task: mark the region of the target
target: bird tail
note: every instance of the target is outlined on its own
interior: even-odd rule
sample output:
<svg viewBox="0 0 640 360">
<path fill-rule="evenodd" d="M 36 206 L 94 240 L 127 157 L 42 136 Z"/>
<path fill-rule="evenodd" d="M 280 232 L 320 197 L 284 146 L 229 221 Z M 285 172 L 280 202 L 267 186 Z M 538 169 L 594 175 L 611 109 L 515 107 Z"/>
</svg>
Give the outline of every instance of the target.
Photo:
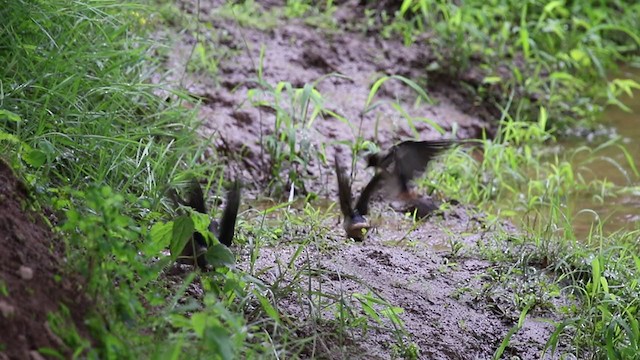
<svg viewBox="0 0 640 360">
<path fill-rule="evenodd" d="M 195 210 L 200 213 L 207 214 L 206 204 L 205 202 L 203 190 L 197 180 L 193 179 L 190 182 L 188 190 L 188 197 L 185 205 L 189 206 Z"/>
<path fill-rule="evenodd" d="M 240 195 L 241 185 L 239 181 L 235 180 L 233 183 L 232 187 L 229 191 L 227 197 L 227 203 L 223 212 L 219 227 L 220 231 L 218 237 L 219 242 L 227 246 L 231 246 L 235 231 L 235 226 L 240 203 Z"/>
<path fill-rule="evenodd" d="M 349 180 L 344 169 L 340 166 L 337 154 L 334 159 L 336 175 L 337 176 L 339 201 L 341 210 L 345 218 L 350 218 L 353 216 L 352 201 L 351 185 Z"/>
</svg>

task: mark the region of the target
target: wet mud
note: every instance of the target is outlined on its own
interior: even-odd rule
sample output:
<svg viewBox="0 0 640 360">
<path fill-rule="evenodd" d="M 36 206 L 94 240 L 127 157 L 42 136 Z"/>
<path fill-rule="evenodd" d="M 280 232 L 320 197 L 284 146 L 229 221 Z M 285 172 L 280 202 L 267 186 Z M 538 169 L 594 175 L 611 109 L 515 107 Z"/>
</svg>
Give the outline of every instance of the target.
<svg viewBox="0 0 640 360">
<path fill-rule="evenodd" d="M 302 324 L 308 323 L 306 336 L 316 335 L 325 346 L 305 350 L 305 354 L 321 358 L 389 359 L 402 356 L 397 349 L 397 334 L 390 319 L 382 319 L 381 324 L 369 319 L 368 329 L 341 340 L 332 337 L 336 329 L 314 333 L 317 323 L 339 322 L 336 313 L 342 302 L 351 309 L 350 318 L 357 318 L 366 315 L 359 301 L 365 295 L 386 301 L 388 306 L 376 304 L 380 314 L 390 307 L 401 307 L 399 316 L 406 331 L 404 343 L 418 345 L 420 359 L 491 359 L 507 334 L 518 322 L 519 313 L 513 306 L 507 284 L 499 291 L 487 275 L 501 266 L 479 257 L 479 249 L 491 242 L 498 232 L 487 227 L 482 214 L 469 215 L 469 209 L 457 207 L 417 223 L 403 214 L 382 213 L 375 221 L 377 227 L 362 244 L 347 240 L 333 217 L 325 223 L 326 227 L 336 229 L 326 233 L 327 243 L 319 245 L 312 241 L 305 245 L 303 256 L 294 257 L 302 239 L 284 234 L 279 246 L 261 248 L 254 269 L 264 283 L 281 283 L 280 288 L 287 287 L 296 273 L 305 288 L 278 301 L 278 308 Z M 529 313 L 520 329 L 513 336 L 503 355 L 524 359 L 555 358 L 550 352 L 545 353 L 545 345 L 554 328 L 553 322 L 561 320 L 555 313 L 541 309 Z M 248 271 L 250 255 L 245 248 L 240 267 Z M 317 312 L 309 309 L 308 301 L 312 301 L 315 309 L 325 309 Z M 454 252 L 452 242 L 460 243 L 459 251 Z M 560 306 L 566 301 L 556 297 L 555 305 Z M 301 302 L 301 293 L 310 297 Z M 324 294 L 314 298 L 312 294 Z"/>
<path fill-rule="evenodd" d="M 297 136 L 298 148 L 309 146 L 308 185 L 312 192 L 321 191 L 329 179 L 331 165 L 321 159 L 332 159 L 337 145 L 354 143 L 359 136 L 385 148 L 403 139 L 416 138 L 425 140 L 445 137 L 470 138 L 479 137 L 489 124 L 482 114 L 487 114 L 486 106 L 475 103 L 440 76 L 430 79 L 425 70 L 428 65 L 438 60 L 438 56 L 428 47 L 419 43 L 407 48 L 399 41 L 357 33 L 335 33 L 308 26 L 301 20 L 292 20 L 265 31 L 239 25 L 233 20 L 221 18 L 215 6 L 201 4 L 199 15 L 202 23 L 213 28 L 203 32 L 205 38 L 216 41 L 217 52 L 225 54 L 218 65 L 217 74 L 200 71 L 184 71 L 196 39 L 190 34 L 171 34 L 174 44 L 166 59 L 167 68 L 172 69 L 166 80 L 180 83 L 189 93 L 203 99 L 199 112 L 203 123 L 202 134 L 212 140 L 216 152 L 229 160 L 234 172 L 241 172 L 246 179 L 259 179 L 267 183 L 269 174 L 265 172 L 270 158 L 263 145 L 268 137 L 283 129 L 275 129 L 278 111 L 296 114 L 293 118 L 298 130 Z M 313 85 L 323 98 L 322 112 L 316 120 L 301 116 L 302 104 L 292 103 L 291 93 L 283 89 L 280 100 L 274 100 L 273 90 L 282 82 L 298 90 L 307 84 Z M 400 75 L 424 87 L 431 100 L 421 99 L 417 92 L 400 80 L 391 79 L 383 83 L 367 110 L 365 105 L 375 82 L 382 76 Z M 196 15 L 195 2 L 187 1 L 177 3 L 188 13 Z M 352 156 L 345 146 L 341 157 L 345 162 Z M 351 13 L 341 16 L 360 16 L 355 8 Z M 438 133 L 433 123 L 445 131 L 446 135 Z M 409 125 L 407 117 L 412 118 L 414 129 Z M 309 104 L 309 114 L 314 109 Z"/>
<path fill-rule="evenodd" d="M 335 151 L 343 164 L 351 163 L 351 145 L 360 137 L 384 148 L 405 139 L 475 138 L 492 127 L 489 106 L 471 100 L 455 83 L 440 74 L 432 77 L 425 69 L 442 58 L 421 42 L 406 48 L 399 39 L 386 40 L 375 34 L 316 28 L 299 19 L 279 20 L 276 26 L 263 31 L 220 15 L 221 2 L 210 2 L 196 8 L 197 1 L 183 0 L 176 2 L 181 11 L 200 18 L 199 36 L 215 44 L 222 57 L 216 72 L 184 71 L 197 38 L 179 29 L 161 29 L 157 36 L 173 40 L 172 48 L 164 57 L 169 74 L 164 78 L 203 100 L 199 108 L 203 136 L 212 141 L 208 156 L 228 163 L 229 178 L 239 175 L 259 193 L 270 180 L 265 139 L 276 134 L 276 114 L 292 113 L 298 150 L 305 146 L 311 155 L 305 173 L 305 190 L 336 201 L 336 179 L 331 170 Z M 277 211 L 269 221 L 284 229 L 277 239 L 265 239 L 245 225 L 260 209 L 245 196 L 240 228 L 243 238 L 252 237 L 251 244 L 236 245 L 240 268 L 254 273 L 264 284 L 287 283 L 291 272 L 304 271 L 309 292 L 302 301 L 299 292 L 279 299 L 275 307 L 299 325 L 301 337 L 315 335 L 317 340 L 303 350 L 300 357 L 382 359 L 407 356 L 397 343 L 418 345 L 420 359 L 490 359 L 513 327 L 518 323 L 519 312 L 514 304 L 515 287 L 498 287 L 488 275 L 498 272 L 502 265 L 486 260 L 481 252 L 489 246 L 500 246 L 500 236 L 518 231 L 509 224 L 492 225 L 470 205 L 455 203 L 417 223 L 380 201 L 374 205 L 372 223 L 376 227 L 362 244 L 345 240 L 337 206 L 329 207 L 329 220 L 319 225 L 291 225 Z M 503 356 L 523 359 L 556 358 L 543 350 L 559 318 L 551 306 L 532 310 L 510 340 Z M 392 321 L 388 318 L 346 334 L 336 334 L 338 300 L 342 299 L 357 309 L 365 293 L 403 310 L 398 315 L 406 331 L 399 341 Z M 322 111 L 311 122 L 287 87 L 302 89 L 310 84 L 323 96 Z M 425 87 L 431 101 L 422 98 L 411 88 L 397 78 L 384 82 L 368 109 L 366 105 L 373 84 L 383 76 L 399 75 Z M 363 160 L 355 162 L 353 190 L 358 193 L 373 174 L 365 169 Z M 358 16 L 363 10 L 357 2 L 348 2 L 352 7 L 341 7 L 335 19 Z M 281 5 L 275 2 L 259 2 L 265 11 Z M 477 81 L 481 77 L 478 68 L 465 75 Z M 304 246 L 303 256 L 292 260 L 299 246 Z M 549 300 L 558 307 L 566 300 L 561 297 Z M 255 266 L 250 265 L 251 253 L 258 250 Z M 541 282 L 546 274 L 540 269 L 534 269 Z M 351 320 L 363 315 L 362 311 L 349 314 Z M 328 294 L 313 302 L 311 294 Z M 282 271 L 291 260 L 292 267 L 286 274 Z M 274 95 L 281 84 L 281 98 Z M 300 217 L 309 216 L 295 209 Z M 439 133 L 434 123 L 446 133 Z"/>
</svg>

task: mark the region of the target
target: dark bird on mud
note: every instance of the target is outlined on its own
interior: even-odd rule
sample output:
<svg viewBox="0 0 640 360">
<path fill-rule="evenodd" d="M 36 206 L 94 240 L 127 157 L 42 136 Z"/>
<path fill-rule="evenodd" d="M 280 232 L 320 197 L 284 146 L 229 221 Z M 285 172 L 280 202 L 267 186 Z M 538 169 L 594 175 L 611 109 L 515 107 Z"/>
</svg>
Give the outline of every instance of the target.
<svg viewBox="0 0 640 360">
<path fill-rule="evenodd" d="M 240 203 L 240 193 L 241 187 L 240 183 L 237 179 L 233 184 L 227 195 L 227 202 L 222 215 L 220 222 L 212 218 L 208 227 L 209 231 L 217 238 L 220 243 L 230 247 L 232 243 L 234 234 L 237 215 Z M 205 257 L 207 250 L 207 244 L 205 236 L 199 232 L 195 231 L 191 241 L 187 242 L 179 257 L 179 262 L 184 263 L 193 264 L 195 257 L 197 265 L 204 271 L 207 271 L 208 263 Z M 181 200 L 172 188 L 170 195 L 177 203 L 190 207 L 196 211 L 203 214 L 208 214 L 204 196 L 201 186 L 197 181 L 193 180 L 189 185 L 187 201 Z"/>
<path fill-rule="evenodd" d="M 350 180 L 347 176 L 345 171 L 340 165 L 336 154 L 334 161 L 338 185 L 338 192 L 340 207 L 342 213 L 344 217 L 343 226 L 348 236 L 357 241 L 363 241 L 368 231 L 371 227 L 365 216 L 368 209 L 368 199 L 369 195 L 365 194 L 361 195 L 357 203 L 355 209 L 352 205 L 352 194 Z M 364 204 L 364 208 L 360 209 Z"/>
<path fill-rule="evenodd" d="M 367 157 L 367 167 L 375 167 L 376 173 L 363 191 L 362 202 L 359 208 L 367 214 L 367 205 L 370 197 L 378 189 L 380 185 L 384 184 L 392 196 L 404 201 L 415 201 L 419 197 L 410 189 L 410 182 L 425 172 L 429 162 L 444 151 L 459 143 L 457 140 L 437 140 L 433 141 L 405 141 L 392 146 L 389 150 L 372 154 Z"/>
</svg>

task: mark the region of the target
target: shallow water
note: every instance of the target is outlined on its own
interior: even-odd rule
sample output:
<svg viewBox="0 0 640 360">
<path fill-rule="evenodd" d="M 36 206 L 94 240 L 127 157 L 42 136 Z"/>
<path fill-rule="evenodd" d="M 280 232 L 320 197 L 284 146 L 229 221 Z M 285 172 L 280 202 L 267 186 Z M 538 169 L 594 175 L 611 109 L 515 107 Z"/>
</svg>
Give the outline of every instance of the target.
<svg viewBox="0 0 640 360">
<path fill-rule="evenodd" d="M 572 165 L 584 175 L 586 180 L 605 180 L 612 183 L 618 188 L 625 187 L 624 194 L 614 197 L 605 197 L 603 201 L 599 196 L 577 196 L 567 201 L 567 207 L 574 215 L 572 226 L 578 239 L 587 238 L 593 226 L 598 226 L 598 220 L 602 222 L 604 234 L 610 234 L 619 230 L 633 230 L 640 227 L 640 178 L 635 174 L 624 153 L 618 146 L 608 146 L 594 153 L 596 160 L 585 164 L 586 152 L 570 157 Z M 633 98 L 626 96 L 621 101 L 632 110 L 628 112 L 616 106 L 608 106 L 602 115 L 602 124 L 615 129 L 615 133 L 622 138 L 615 143 L 624 146 L 628 153 L 632 157 L 636 167 L 640 167 L 640 108 L 640 91 L 635 91 Z M 592 149 L 610 140 L 610 136 L 596 136 L 593 140 L 588 137 L 573 137 L 560 140 L 559 144 L 565 154 L 570 154 L 581 147 L 586 146 Z M 625 69 L 617 78 L 630 78 L 640 82 L 640 69 Z"/>
</svg>

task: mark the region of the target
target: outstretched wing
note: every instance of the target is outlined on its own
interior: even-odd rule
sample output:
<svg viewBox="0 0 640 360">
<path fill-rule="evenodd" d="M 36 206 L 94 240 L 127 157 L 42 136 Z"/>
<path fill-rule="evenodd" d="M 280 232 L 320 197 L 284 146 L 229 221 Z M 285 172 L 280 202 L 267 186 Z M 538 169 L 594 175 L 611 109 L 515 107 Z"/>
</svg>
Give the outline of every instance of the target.
<svg viewBox="0 0 640 360">
<path fill-rule="evenodd" d="M 440 154 L 444 151 L 450 148 L 458 142 L 454 140 L 439 140 L 435 141 L 406 141 L 396 145 L 393 151 L 395 176 L 398 176 L 402 182 L 408 182 L 422 175 L 425 171 L 430 161 Z"/>
<path fill-rule="evenodd" d="M 365 187 L 359 197 L 357 201 L 355 206 L 355 210 L 358 214 L 363 216 L 368 215 L 368 206 L 372 196 L 380 187 L 385 181 L 385 173 L 377 172 L 374 176 Z"/>
</svg>

